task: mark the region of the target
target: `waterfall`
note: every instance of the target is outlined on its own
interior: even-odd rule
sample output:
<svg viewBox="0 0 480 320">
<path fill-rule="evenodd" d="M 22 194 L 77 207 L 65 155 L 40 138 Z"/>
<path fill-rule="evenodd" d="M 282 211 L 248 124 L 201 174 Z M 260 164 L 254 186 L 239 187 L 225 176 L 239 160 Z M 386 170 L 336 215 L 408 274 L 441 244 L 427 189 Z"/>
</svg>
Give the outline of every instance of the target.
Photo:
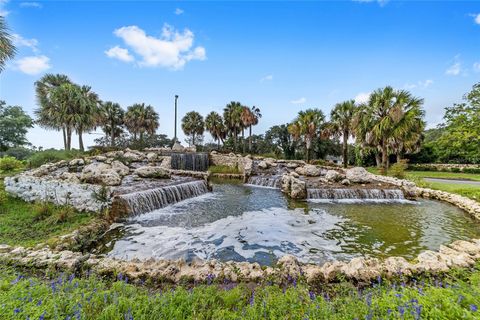
<svg viewBox="0 0 480 320">
<path fill-rule="evenodd" d="M 204 153 L 171 153 L 171 168 L 178 170 L 201 171 L 207 171 L 209 164 L 209 158 L 208 154 Z"/>
<path fill-rule="evenodd" d="M 149 212 L 186 199 L 199 196 L 208 192 L 208 187 L 206 182 L 202 180 L 203 181 L 198 181 L 188 182 L 176 185 L 167 186 L 159 188 L 136 192 L 120 195 L 119 197 L 126 202 L 132 214 L 136 215 Z"/>
<path fill-rule="evenodd" d="M 279 176 L 252 176 L 248 178 L 247 184 L 257 186 L 280 189 L 281 185 L 280 186 L 281 181 L 281 177 Z"/>
<path fill-rule="evenodd" d="M 396 189 L 307 189 L 307 198 L 310 199 L 342 200 L 348 199 L 361 200 L 404 200 L 404 195 L 402 190 Z"/>
</svg>

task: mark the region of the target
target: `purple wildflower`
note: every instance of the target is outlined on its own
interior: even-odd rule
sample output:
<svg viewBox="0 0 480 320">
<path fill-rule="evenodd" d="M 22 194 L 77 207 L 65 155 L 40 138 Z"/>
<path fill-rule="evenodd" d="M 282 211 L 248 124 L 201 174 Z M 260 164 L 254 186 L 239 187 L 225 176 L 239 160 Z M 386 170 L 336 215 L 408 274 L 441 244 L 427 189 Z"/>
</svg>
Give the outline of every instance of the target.
<svg viewBox="0 0 480 320">
<path fill-rule="evenodd" d="M 471 304 L 470 307 L 470 311 L 475 312 L 478 310 L 478 306 L 474 304 Z"/>
<path fill-rule="evenodd" d="M 309 291 L 309 296 L 311 300 L 315 300 L 315 293 L 311 291 Z"/>
<path fill-rule="evenodd" d="M 36 305 L 39 306 L 43 305 L 42 304 L 42 300 L 40 299 L 37 303 Z"/>
<path fill-rule="evenodd" d="M 18 308 L 15 308 L 14 310 L 14 314 L 17 314 L 21 312 L 22 311 Z"/>
<path fill-rule="evenodd" d="M 399 312 L 401 317 L 403 317 L 405 312 L 405 310 L 403 306 L 399 306 L 398 309 Z"/>
<path fill-rule="evenodd" d="M 250 301 L 249 302 L 251 306 L 253 306 L 255 301 L 255 292 L 256 291 L 252 290 L 252 294 L 250 298 Z"/>
</svg>

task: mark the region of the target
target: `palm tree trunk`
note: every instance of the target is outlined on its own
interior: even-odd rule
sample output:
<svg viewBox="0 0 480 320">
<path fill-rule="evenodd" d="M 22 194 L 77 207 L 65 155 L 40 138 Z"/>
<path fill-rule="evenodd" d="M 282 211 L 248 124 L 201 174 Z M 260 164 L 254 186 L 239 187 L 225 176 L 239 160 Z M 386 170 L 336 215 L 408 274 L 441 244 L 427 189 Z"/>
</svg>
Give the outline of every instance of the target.
<svg viewBox="0 0 480 320">
<path fill-rule="evenodd" d="M 310 148 L 306 148 L 306 162 L 309 163 L 310 153 Z"/>
<path fill-rule="evenodd" d="M 217 139 L 217 151 L 221 150 L 220 149 L 220 139 Z"/>
<path fill-rule="evenodd" d="M 82 129 L 79 129 L 78 131 L 79 143 L 79 147 L 80 151 L 84 152 L 82 151 L 84 151 L 84 147 L 82 135 Z"/>
<path fill-rule="evenodd" d="M 387 146 L 385 142 L 382 142 L 382 167 L 386 172 L 388 169 L 388 155 Z"/>
<path fill-rule="evenodd" d="M 344 131 L 343 134 L 343 167 L 346 168 L 347 168 L 348 164 L 348 132 Z"/>
<path fill-rule="evenodd" d="M 238 151 L 237 150 L 237 132 L 235 128 L 234 135 L 234 152 Z"/>
<path fill-rule="evenodd" d="M 381 156 L 378 152 L 375 154 L 376 164 L 377 168 L 380 168 L 381 166 Z"/>
<path fill-rule="evenodd" d="M 111 139 L 110 143 L 111 147 L 114 147 L 115 143 L 114 142 L 115 136 L 114 125 L 112 121 L 111 125 L 110 130 L 111 128 Z"/>
<path fill-rule="evenodd" d="M 193 133 L 192 136 L 192 146 L 195 146 L 195 133 Z"/>
<path fill-rule="evenodd" d="M 242 153 L 245 153 L 245 142 L 244 133 L 244 129 L 242 126 Z"/>
<path fill-rule="evenodd" d="M 252 150 L 252 125 L 250 125 L 249 128 L 249 151 L 251 154 Z"/>
<path fill-rule="evenodd" d="M 64 145 L 64 149 L 67 150 L 67 145 L 66 132 L 65 127 L 62 127 L 63 141 Z"/>
<path fill-rule="evenodd" d="M 72 130 L 71 128 L 67 126 L 67 150 L 71 150 L 71 142 L 72 134 Z"/>
</svg>

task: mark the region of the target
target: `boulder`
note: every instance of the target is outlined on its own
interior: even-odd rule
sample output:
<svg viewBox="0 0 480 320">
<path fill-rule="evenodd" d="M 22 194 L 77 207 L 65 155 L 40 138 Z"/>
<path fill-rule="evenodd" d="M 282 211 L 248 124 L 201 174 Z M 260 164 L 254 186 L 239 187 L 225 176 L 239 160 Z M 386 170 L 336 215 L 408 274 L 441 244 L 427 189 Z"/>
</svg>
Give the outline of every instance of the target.
<svg viewBox="0 0 480 320">
<path fill-rule="evenodd" d="M 117 160 L 114 160 L 111 164 L 112 169 L 118 174 L 123 177 L 124 176 L 128 174 L 130 169 L 129 168 L 129 167 L 125 165 L 121 162 Z"/>
<path fill-rule="evenodd" d="M 351 181 L 347 179 L 343 179 L 341 182 L 341 184 L 347 186 L 351 184 L 350 182 Z"/>
<path fill-rule="evenodd" d="M 99 184 L 103 184 L 107 186 L 112 186 L 119 185 L 122 179 L 120 175 L 114 170 L 113 170 L 111 165 L 105 163 L 99 162 L 94 162 L 84 167 L 81 174 L 81 181 L 90 183 Z"/>
<path fill-rule="evenodd" d="M 157 160 L 158 156 L 157 153 L 151 152 L 147 154 L 146 157 L 149 162 L 153 162 Z"/>
<path fill-rule="evenodd" d="M 272 158 L 266 158 L 263 160 L 267 163 L 268 167 L 276 167 L 277 165 L 276 160 Z"/>
<path fill-rule="evenodd" d="M 350 182 L 357 183 L 368 183 L 371 181 L 371 177 L 372 175 L 366 170 L 362 167 L 353 167 L 355 168 L 348 169 L 346 172 L 346 179 L 350 180 Z"/>
<path fill-rule="evenodd" d="M 131 161 L 132 162 L 138 162 L 143 161 L 144 157 L 140 152 L 132 151 L 128 151 L 124 153 L 123 157 Z"/>
<path fill-rule="evenodd" d="M 140 177 L 145 178 L 151 178 L 166 179 L 170 178 L 170 173 L 163 168 L 158 166 L 144 166 L 135 170 L 134 173 Z"/>
<path fill-rule="evenodd" d="M 194 146 L 190 146 L 186 148 L 185 149 L 186 152 L 197 152 L 197 148 L 194 144 Z"/>
<path fill-rule="evenodd" d="M 107 159 L 107 157 L 102 155 L 99 155 L 95 157 L 95 161 L 96 160 L 100 162 L 105 162 Z"/>
<path fill-rule="evenodd" d="M 269 166 L 267 162 L 265 161 L 260 161 L 258 164 L 258 168 L 263 170 L 268 169 Z"/>
<path fill-rule="evenodd" d="M 73 183 L 80 183 L 80 180 L 78 174 L 70 172 L 63 172 L 60 176 L 61 179 L 68 182 Z"/>
<path fill-rule="evenodd" d="M 184 151 L 184 148 L 177 140 L 172 147 L 172 151 Z"/>
<path fill-rule="evenodd" d="M 85 163 L 84 159 L 80 158 L 75 159 L 72 160 L 67 164 L 71 167 L 76 167 L 85 165 Z"/>
<path fill-rule="evenodd" d="M 306 165 L 302 167 L 297 167 L 295 170 L 298 174 L 311 177 L 316 177 L 321 175 L 322 173 L 322 169 L 314 165 L 306 164 L 308 165 Z"/>
<path fill-rule="evenodd" d="M 293 177 L 291 177 L 290 190 L 290 197 L 293 199 L 298 199 L 298 200 L 302 199 L 306 199 L 307 195 L 307 190 L 305 181 L 303 181 L 297 178 Z"/>
<path fill-rule="evenodd" d="M 343 179 L 344 177 L 342 174 L 335 170 L 328 170 L 325 175 L 325 178 L 329 181 L 337 182 Z"/>
<path fill-rule="evenodd" d="M 292 162 L 288 162 L 286 165 L 287 168 L 294 169 L 298 167 L 299 165 L 298 163 Z"/>
</svg>

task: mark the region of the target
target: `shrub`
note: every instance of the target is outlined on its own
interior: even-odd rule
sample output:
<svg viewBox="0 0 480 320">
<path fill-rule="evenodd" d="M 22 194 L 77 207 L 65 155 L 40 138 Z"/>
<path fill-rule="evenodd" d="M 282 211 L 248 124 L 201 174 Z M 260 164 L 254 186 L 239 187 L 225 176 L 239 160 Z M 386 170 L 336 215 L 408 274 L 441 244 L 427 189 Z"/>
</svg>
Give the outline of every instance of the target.
<svg viewBox="0 0 480 320">
<path fill-rule="evenodd" d="M 7 201 L 7 195 L 5 191 L 1 190 L 0 191 L 0 207 L 2 207 Z"/>
<path fill-rule="evenodd" d="M 7 172 L 9 172 L 23 168 L 23 164 L 21 161 L 9 156 L 4 156 L 6 157 L 0 158 L 0 171 Z"/>
<path fill-rule="evenodd" d="M 464 168 L 463 171 L 465 173 L 476 174 L 480 174 L 480 168 Z"/>
<path fill-rule="evenodd" d="M 68 151 L 64 150 L 48 149 L 48 150 L 37 152 L 28 159 L 28 163 L 31 168 L 35 168 L 47 163 L 52 162 L 57 162 L 63 160 L 69 160 L 80 157 L 84 154 L 77 150 L 72 150 Z"/>
<path fill-rule="evenodd" d="M 46 219 L 52 216 L 52 215 L 55 210 L 55 206 L 53 204 L 46 201 L 41 201 L 43 202 L 37 202 L 34 207 L 34 216 L 33 220 L 36 221 L 41 221 Z"/>
<path fill-rule="evenodd" d="M 2 152 L 0 153 L 0 157 L 7 156 L 13 157 L 17 159 L 18 160 L 25 160 L 31 156 L 34 152 L 33 150 L 25 148 L 19 147 L 14 147 L 16 148 L 11 148 L 4 152 Z"/>
<path fill-rule="evenodd" d="M 56 214 L 50 216 L 49 220 L 53 223 L 55 224 L 64 223 L 68 221 L 75 213 L 75 211 L 73 207 L 69 206 L 61 206 L 56 212 Z"/>
<path fill-rule="evenodd" d="M 391 175 L 395 177 L 400 179 L 404 179 L 405 177 L 405 171 L 408 167 L 407 162 L 406 160 L 402 160 L 396 163 L 391 166 L 390 171 Z"/>
<path fill-rule="evenodd" d="M 454 167 L 453 167 L 449 170 L 452 172 L 456 173 L 460 173 L 461 172 L 460 168 Z"/>
</svg>

